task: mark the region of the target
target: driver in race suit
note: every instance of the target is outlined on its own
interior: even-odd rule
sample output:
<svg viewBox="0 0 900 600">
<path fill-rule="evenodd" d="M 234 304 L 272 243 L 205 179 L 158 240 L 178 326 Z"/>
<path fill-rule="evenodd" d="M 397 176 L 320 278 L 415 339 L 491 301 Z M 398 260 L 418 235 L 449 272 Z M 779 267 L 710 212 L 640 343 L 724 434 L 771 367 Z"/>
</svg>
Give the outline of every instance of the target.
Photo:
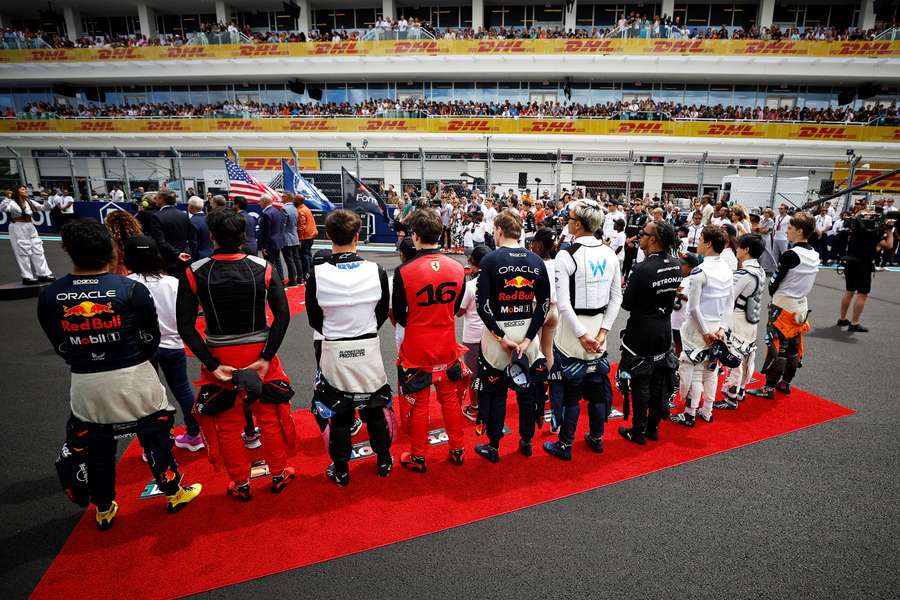
<svg viewBox="0 0 900 600">
<path fill-rule="evenodd" d="M 313 401 L 317 417 L 329 419 L 327 447 L 332 463 L 326 470 L 326 476 L 342 488 L 350 483 L 349 466 L 352 449 L 352 433 L 357 409 L 368 430 L 371 447 L 377 457 L 377 472 L 382 477 L 388 476 L 394 466 L 390 450 L 393 429 L 392 392 L 387 380 L 377 332 L 388 318 L 390 295 L 387 275 L 380 265 L 360 258 L 356 253 L 361 220 L 357 213 L 342 209 L 330 212 L 324 224 L 333 248 L 330 257 L 313 266 L 306 284 L 305 297 L 308 319 L 313 330 L 322 336 L 318 350 L 318 372 Z"/>
<path fill-rule="evenodd" d="M 261 396 L 249 406 L 260 429 L 267 466 L 272 475 L 271 488 L 274 493 L 280 493 L 295 476 L 294 469 L 287 464 L 289 456 L 293 455 L 296 436 L 289 401 L 294 392 L 276 353 L 284 338 L 290 319 L 289 307 L 281 279 L 272 273 L 273 265 L 262 258 L 245 254 L 240 248 L 244 242 L 245 221 L 243 216 L 232 211 L 214 210 L 206 218 L 214 249 L 212 256 L 191 263 L 180 280 L 176 307 L 178 331 L 188 348 L 201 361 L 200 390 L 194 406 L 209 453 L 210 462 L 218 469 L 221 458 L 229 477 L 228 492 L 242 503 L 252 499 L 250 484 L 251 467 L 241 437 L 245 424 L 244 408 L 245 394 L 232 383 L 232 375 L 237 369 L 255 371 L 262 384 Z M 206 323 L 205 339 L 196 329 L 197 310 L 202 307 Z M 271 326 L 267 324 L 266 306 L 274 314 Z"/>
<path fill-rule="evenodd" d="M 400 462 L 402 466 L 418 473 L 426 472 L 426 452 L 429 444 L 428 417 L 432 385 L 441 410 L 450 448 L 449 457 L 451 463 L 458 466 L 463 464 L 464 444 L 463 421 L 458 392 L 460 382 L 468 375 L 460 358 L 467 349 L 456 341 L 454 318 L 460 308 L 465 288 L 465 270 L 459 262 L 440 253 L 438 246 L 444 226 L 438 213 L 429 209 L 417 209 L 411 216 L 408 223 L 417 252 L 414 258 L 400 265 L 394 272 L 391 306 L 394 320 L 404 328 L 404 337 L 400 345 L 397 365 L 402 407 L 403 427 L 409 431 L 411 442 L 410 451 L 401 453 Z"/>
</svg>

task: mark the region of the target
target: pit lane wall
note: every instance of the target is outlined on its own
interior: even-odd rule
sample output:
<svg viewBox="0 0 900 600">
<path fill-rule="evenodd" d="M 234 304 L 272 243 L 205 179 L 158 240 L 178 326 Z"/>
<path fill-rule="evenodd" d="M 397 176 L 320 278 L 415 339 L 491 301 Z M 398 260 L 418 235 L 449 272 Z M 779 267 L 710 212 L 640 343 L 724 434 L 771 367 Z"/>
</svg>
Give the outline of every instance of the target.
<svg viewBox="0 0 900 600">
<path fill-rule="evenodd" d="M 175 118 L 171 119 L 72 119 L 0 120 L 0 136 L 13 135 L 21 142 L 29 135 L 59 135 L 61 140 L 73 134 L 170 134 L 174 137 L 190 134 L 286 133 L 349 134 L 395 133 L 400 134 L 455 134 L 568 136 L 645 136 L 703 138 L 724 138 L 742 140 L 782 140 L 891 143 L 900 142 L 900 127 L 850 125 L 838 124 L 652 121 L 626 121 L 595 119 L 489 118 L 421 118 L 399 119 L 363 118 L 272 118 L 238 119 Z"/>
<path fill-rule="evenodd" d="M 744 40 L 634 39 L 555 39 L 527 40 L 449 40 L 338 42 L 159 47 L 45 49 L 0 51 L 0 63 L 146 61 L 175 60 L 214 60 L 298 57 L 336 57 L 434 55 L 463 56 L 469 55 L 566 54 L 625 55 L 763 56 L 843 58 L 900 58 L 900 41 L 849 42 Z"/>
</svg>

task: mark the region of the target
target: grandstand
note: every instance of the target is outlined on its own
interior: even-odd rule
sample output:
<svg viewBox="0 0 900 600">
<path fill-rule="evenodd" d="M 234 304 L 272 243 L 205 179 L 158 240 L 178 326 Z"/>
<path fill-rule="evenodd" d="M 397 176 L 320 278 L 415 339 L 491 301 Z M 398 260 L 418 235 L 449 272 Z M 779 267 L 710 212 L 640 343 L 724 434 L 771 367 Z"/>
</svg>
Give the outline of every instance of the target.
<svg viewBox="0 0 900 600">
<path fill-rule="evenodd" d="M 113 186 L 153 188 L 176 180 L 199 193 L 220 189 L 226 148 L 236 149 L 244 167 L 268 182 L 280 174 L 280 159 L 298 160 L 301 169 L 326 181 L 343 166 L 386 188 L 417 190 L 424 185 L 470 181 L 507 188 L 534 187 L 538 178 L 553 193 L 574 187 L 688 195 L 717 190 L 726 174 L 807 176 L 812 194 L 827 180 L 845 178 L 853 158 L 886 168 L 897 158 L 900 43 L 893 41 L 896 4 L 865 1 L 826 4 L 764 0 L 760 2 L 607 4 L 578 1 L 558 5 L 491 2 L 416 4 L 394 0 L 372 3 L 256 2 L 152 3 L 88 0 L 60 4 L 50 11 L 26 5 L 0 9 L 3 48 L 0 52 L 0 147 L 5 147 L 0 176 L 9 186 L 20 179 L 37 186 L 73 185 L 79 198 L 106 197 Z"/>
</svg>

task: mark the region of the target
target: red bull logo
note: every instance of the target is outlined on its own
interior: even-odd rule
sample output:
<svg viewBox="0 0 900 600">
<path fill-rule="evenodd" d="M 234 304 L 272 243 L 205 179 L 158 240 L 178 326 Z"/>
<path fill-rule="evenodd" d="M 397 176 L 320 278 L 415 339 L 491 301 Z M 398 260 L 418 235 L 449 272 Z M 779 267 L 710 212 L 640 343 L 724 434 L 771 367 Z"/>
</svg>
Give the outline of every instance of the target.
<svg viewBox="0 0 900 600">
<path fill-rule="evenodd" d="M 93 317 L 99 314 L 114 314 L 111 302 L 103 304 L 96 303 L 91 301 L 84 301 L 71 307 L 64 307 L 63 317 L 79 316 L 87 318 Z"/>
<path fill-rule="evenodd" d="M 510 279 L 506 279 L 504 283 L 504 287 L 524 288 L 527 287 L 531 288 L 534 284 L 534 280 L 526 278 L 520 275 Z"/>
</svg>

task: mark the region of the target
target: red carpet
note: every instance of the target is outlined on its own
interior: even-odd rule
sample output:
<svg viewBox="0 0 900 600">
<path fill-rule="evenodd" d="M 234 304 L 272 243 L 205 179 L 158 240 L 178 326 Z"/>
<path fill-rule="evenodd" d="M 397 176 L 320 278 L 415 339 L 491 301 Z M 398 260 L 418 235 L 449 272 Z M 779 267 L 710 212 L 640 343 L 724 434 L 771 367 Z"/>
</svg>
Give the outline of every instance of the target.
<svg viewBox="0 0 900 600">
<path fill-rule="evenodd" d="M 203 495 L 177 515 L 166 514 L 162 497 L 139 499 L 151 479 L 136 442 L 128 448 L 118 468 L 119 517 L 109 532 L 97 532 L 92 509 L 87 512 L 33 593 L 33 598 L 108 598 L 112 589 L 117 597 L 170 598 L 205 591 L 440 531 L 636 477 L 851 414 L 851 410 L 796 389 L 789 399 L 781 395 L 774 401 L 748 398 L 737 412 L 716 411 L 714 424 L 699 422 L 693 430 L 665 422 L 660 431 L 661 441 L 640 448 L 620 438 L 615 431 L 622 421 L 616 418 L 607 425 L 604 455 L 591 454 L 579 435 L 572 463 L 561 462 L 540 450 L 538 443 L 551 438 L 547 427 L 536 435 L 535 456 L 526 459 L 517 453 L 516 418 L 513 401 L 500 465 L 489 464 L 470 450 L 477 440 L 471 427 L 467 427 L 467 459 L 461 468 L 448 463 L 445 444 L 431 447 L 427 474 L 421 475 L 397 467 L 388 479 L 378 479 L 371 457 L 351 462 L 352 485 L 340 490 L 322 475 L 328 459 L 311 416 L 305 410 L 294 413 L 302 441 L 295 461 L 299 478 L 280 495 L 270 494 L 267 477 L 256 480 L 254 501 L 241 505 L 225 495 L 225 473 L 214 474 L 203 455 L 176 450 L 188 480 L 205 483 Z M 347 514 L 383 515 L 362 527 Z M 395 445 L 395 458 L 409 446 L 402 435 Z M 326 526 L 337 529 L 333 534 L 323 535 Z M 365 428 L 357 439 L 365 439 Z"/>
</svg>

